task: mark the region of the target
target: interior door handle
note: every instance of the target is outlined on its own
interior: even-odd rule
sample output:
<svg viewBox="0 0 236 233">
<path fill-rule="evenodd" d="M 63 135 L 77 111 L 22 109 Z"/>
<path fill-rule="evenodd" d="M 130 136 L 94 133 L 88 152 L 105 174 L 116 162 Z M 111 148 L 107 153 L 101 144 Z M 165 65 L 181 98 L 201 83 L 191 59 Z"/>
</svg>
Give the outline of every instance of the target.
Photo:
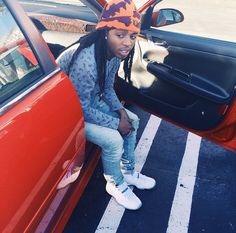
<svg viewBox="0 0 236 233">
<path fill-rule="evenodd" d="M 166 41 L 159 38 L 153 38 L 153 36 L 149 34 L 146 34 L 146 38 L 147 38 L 149 44 L 157 46 L 161 46 L 166 47 L 168 46 L 168 43 Z"/>
<path fill-rule="evenodd" d="M 158 46 L 162 46 L 167 47 L 168 43 L 165 41 L 157 41 L 153 42 L 154 44 L 154 45 Z"/>
</svg>

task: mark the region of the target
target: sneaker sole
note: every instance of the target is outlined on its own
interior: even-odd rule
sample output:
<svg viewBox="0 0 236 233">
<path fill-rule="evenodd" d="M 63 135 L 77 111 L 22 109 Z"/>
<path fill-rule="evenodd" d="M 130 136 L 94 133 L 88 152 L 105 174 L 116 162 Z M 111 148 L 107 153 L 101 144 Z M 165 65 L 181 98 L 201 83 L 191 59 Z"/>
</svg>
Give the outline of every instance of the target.
<svg viewBox="0 0 236 233">
<path fill-rule="evenodd" d="M 156 185 L 156 181 L 155 184 L 151 187 L 147 188 L 139 187 L 139 186 L 134 184 L 130 184 L 126 181 L 129 186 L 134 186 L 140 190 L 149 190 L 153 189 Z"/>
<path fill-rule="evenodd" d="M 131 208 L 126 206 L 119 202 L 117 200 L 112 194 L 113 193 L 109 192 L 106 188 L 107 193 L 110 195 L 111 195 L 111 198 L 112 196 L 117 203 L 118 204 L 125 208 L 125 209 L 132 210 L 137 210 L 141 208 L 142 204 L 142 201 L 139 206 L 135 208 Z"/>
</svg>

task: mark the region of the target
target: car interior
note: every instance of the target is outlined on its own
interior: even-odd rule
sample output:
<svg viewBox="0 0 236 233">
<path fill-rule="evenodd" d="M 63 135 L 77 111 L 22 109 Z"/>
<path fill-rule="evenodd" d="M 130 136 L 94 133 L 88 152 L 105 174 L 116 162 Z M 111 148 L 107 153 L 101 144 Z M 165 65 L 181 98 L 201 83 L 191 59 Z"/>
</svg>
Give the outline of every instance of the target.
<svg viewBox="0 0 236 233">
<path fill-rule="evenodd" d="M 87 33 L 91 32 L 95 27 L 95 25 L 90 23 L 86 23 L 86 21 L 80 21 L 77 19 L 71 19 L 70 21 L 56 16 L 33 16 L 31 15 L 30 17 L 32 21 L 41 33 L 43 37 L 50 49 L 55 59 L 56 59 L 63 50 L 67 48 L 71 45 L 79 40 L 79 38 Z M 47 23 L 49 18 L 53 18 L 55 20 L 56 18 L 56 22 L 55 24 L 51 23 Z M 62 22 L 59 21 L 64 21 Z"/>
</svg>

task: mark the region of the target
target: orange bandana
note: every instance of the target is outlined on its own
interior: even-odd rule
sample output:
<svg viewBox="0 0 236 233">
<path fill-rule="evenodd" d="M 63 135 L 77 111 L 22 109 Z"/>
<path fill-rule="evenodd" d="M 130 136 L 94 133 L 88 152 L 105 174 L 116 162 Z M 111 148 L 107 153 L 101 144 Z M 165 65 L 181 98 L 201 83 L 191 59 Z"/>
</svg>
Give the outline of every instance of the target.
<svg viewBox="0 0 236 233">
<path fill-rule="evenodd" d="M 121 29 L 139 33 L 140 31 L 141 22 L 141 18 L 139 13 L 136 8 L 135 5 L 132 0 L 112 0 L 107 3 L 107 4 L 103 10 L 100 21 L 98 23 L 96 27 L 98 29 L 108 28 L 111 29 Z"/>
</svg>

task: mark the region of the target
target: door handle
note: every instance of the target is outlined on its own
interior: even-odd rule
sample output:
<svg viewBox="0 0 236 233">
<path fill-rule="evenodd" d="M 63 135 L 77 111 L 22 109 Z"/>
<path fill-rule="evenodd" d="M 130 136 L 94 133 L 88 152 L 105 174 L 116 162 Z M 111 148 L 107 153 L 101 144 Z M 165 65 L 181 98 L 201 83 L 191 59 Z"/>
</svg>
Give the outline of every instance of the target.
<svg viewBox="0 0 236 233">
<path fill-rule="evenodd" d="M 168 43 L 166 41 L 159 38 L 153 38 L 153 36 L 149 34 L 146 34 L 146 38 L 147 38 L 149 44 L 151 45 L 160 46 L 167 47 L 168 45 Z"/>
<path fill-rule="evenodd" d="M 157 41 L 153 42 L 155 44 L 153 45 L 160 46 L 167 47 L 168 43 L 165 41 Z"/>
</svg>

